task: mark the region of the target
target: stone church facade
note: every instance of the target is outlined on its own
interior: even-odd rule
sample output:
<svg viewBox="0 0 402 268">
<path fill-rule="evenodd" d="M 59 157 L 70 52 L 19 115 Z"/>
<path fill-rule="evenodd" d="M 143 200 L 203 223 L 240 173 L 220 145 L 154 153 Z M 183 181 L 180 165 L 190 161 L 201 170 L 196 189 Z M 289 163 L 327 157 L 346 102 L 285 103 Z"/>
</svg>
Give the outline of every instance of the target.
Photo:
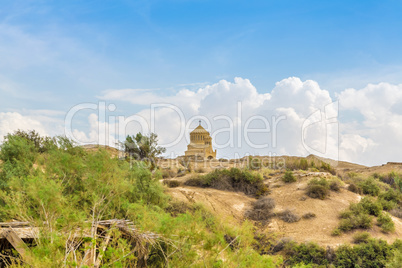
<svg viewBox="0 0 402 268">
<path fill-rule="evenodd" d="M 196 159 L 216 159 L 216 150 L 213 150 L 212 145 L 212 139 L 209 132 L 202 127 L 200 122 L 199 126 L 193 130 L 190 134 L 190 143 L 187 147 L 187 151 L 185 151 L 185 157 L 195 158 Z"/>
</svg>

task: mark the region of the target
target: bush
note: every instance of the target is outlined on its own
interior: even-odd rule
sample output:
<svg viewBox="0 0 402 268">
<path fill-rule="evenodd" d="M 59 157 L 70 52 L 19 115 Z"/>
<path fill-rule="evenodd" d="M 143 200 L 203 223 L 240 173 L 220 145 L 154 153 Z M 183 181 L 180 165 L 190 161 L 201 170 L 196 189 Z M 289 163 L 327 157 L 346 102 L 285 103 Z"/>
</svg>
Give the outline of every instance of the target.
<svg viewBox="0 0 402 268">
<path fill-rule="evenodd" d="M 353 243 L 358 244 L 363 243 L 367 243 L 370 238 L 370 234 L 367 232 L 361 232 L 354 234 L 353 239 Z"/>
<path fill-rule="evenodd" d="M 308 243 L 298 244 L 292 243 L 288 243 L 285 247 L 285 255 L 287 259 L 284 264 L 291 266 L 302 263 L 306 264 L 327 265 L 328 261 L 326 257 L 326 250 L 315 243 L 310 242 Z"/>
<path fill-rule="evenodd" d="M 375 216 L 379 216 L 382 212 L 383 208 L 380 202 L 377 202 L 371 198 L 367 197 L 364 197 L 357 206 L 361 205 L 364 210 L 369 214 Z"/>
<path fill-rule="evenodd" d="M 339 236 L 343 233 L 342 232 L 339 228 L 337 228 L 333 230 L 331 234 L 333 236 Z"/>
<path fill-rule="evenodd" d="M 380 198 L 376 201 L 383 207 L 383 210 L 388 211 L 390 211 L 396 208 L 398 204 L 393 201 L 388 201 L 384 199 Z"/>
<path fill-rule="evenodd" d="M 336 175 L 336 170 L 328 163 L 326 163 L 322 162 L 320 169 L 321 170 L 326 171 L 332 174 L 332 175 Z"/>
<path fill-rule="evenodd" d="M 362 194 L 363 192 L 363 191 L 360 187 L 353 183 L 351 183 L 350 185 L 349 183 L 348 190 L 350 191 L 358 194 Z"/>
<path fill-rule="evenodd" d="M 312 184 L 314 185 L 309 185 L 306 193 L 309 197 L 323 200 L 329 196 L 329 189 L 324 186 L 316 184 Z"/>
<path fill-rule="evenodd" d="M 285 238 L 282 238 L 274 245 L 272 249 L 272 253 L 276 253 L 281 251 L 289 244 L 293 243 L 293 242 L 292 238 L 287 237 L 283 237 Z"/>
<path fill-rule="evenodd" d="M 386 213 L 382 213 L 378 216 L 377 221 L 377 225 L 381 227 L 382 231 L 385 233 L 393 232 L 395 231 L 395 227 L 394 222 L 393 222 L 391 217 Z"/>
<path fill-rule="evenodd" d="M 332 191 L 339 192 L 341 188 L 340 185 L 341 184 L 337 181 L 332 181 L 329 185 L 329 189 Z"/>
<path fill-rule="evenodd" d="M 272 211 L 275 207 L 275 203 L 274 199 L 266 197 L 262 198 L 261 198 L 252 204 L 252 209 L 246 212 L 245 216 L 250 219 L 256 221 L 262 221 L 264 222 L 269 220 L 273 215 Z"/>
<path fill-rule="evenodd" d="M 265 195 L 269 192 L 268 188 L 263 182 L 262 176 L 259 174 L 255 174 L 247 170 L 243 170 L 236 168 L 232 168 L 230 169 L 217 169 L 205 175 L 201 175 L 195 176 L 186 181 L 184 184 L 189 186 L 204 187 L 208 187 L 220 190 L 232 191 L 236 191 L 243 192 L 248 195 L 252 195 L 257 197 Z"/>
<path fill-rule="evenodd" d="M 372 217 L 366 212 L 361 204 L 352 204 L 349 209 L 341 213 L 340 218 L 341 216 L 341 220 L 338 229 L 344 232 L 345 232 L 356 229 L 368 229 L 372 227 Z"/>
<path fill-rule="evenodd" d="M 168 169 L 164 169 L 163 171 L 162 169 L 162 178 L 172 178 L 176 176 L 176 172 L 175 172 L 172 170 Z"/>
<path fill-rule="evenodd" d="M 363 193 L 366 194 L 374 196 L 378 196 L 380 192 L 380 188 L 376 182 L 374 178 L 368 178 L 360 183 L 359 185 L 362 189 Z"/>
<path fill-rule="evenodd" d="M 387 201 L 391 201 L 397 204 L 398 203 L 402 201 L 402 194 L 397 190 L 391 188 L 386 191 L 380 194 L 379 197 L 380 198 Z"/>
<path fill-rule="evenodd" d="M 358 267 L 362 268 L 381 267 L 385 267 L 387 262 L 392 256 L 392 247 L 388 245 L 386 241 L 373 239 L 369 239 L 366 243 L 362 243 L 353 247 L 347 245 L 343 245 L 339 247 L 336 251 L 336 257 L 334 263 L 335 267 Z"/>
<path fill-rule="evenodd" d="M 254 158 L 250 156 L 248 159 L 248 168 L 251 170 L 257 170 L 261 169 L 262 165 L 261 159 L 258 158 Z"/>
<path fill-rule="evenodd" d="M 291 223 L 298 222 L 300 220 L 300 216 L 299 216 L 290 210 L 288 209 L 286 209 L 286 210 L 280 213 L 279 212 L 280 219 L 284 221 L 284 222 Z"/>
<path fill-rule="evenodd" d="M 302 158 L 301 160 L 300 158 L 300 163 L 299 165 L 301 170 L 308 170 L 308 165 L 309 167 L 307 159 Z"/>
<path fill-rule="evenodd" d="M 162 182 L 170 188 L 172 188 L 179 187 L 181 184 L 181 182 L 177 180 L 165 180 Z"/>
<path fill-rule="evenodd" d="M 197 173 L 205 173 L 205 169 L 201 167 L 199 168 L 198 168 L 194 171 Z"/>
<path fill-rule="evenodd" d="M 297 180 L 293 174 L 293 172 L 289 170 L 288 171 L 287 170 L 282 178 L 282 181 L 286 183 L 292 183 L 297 181 Z"/>
<path fill-rule="evenodd" d="M 307 213 L 302 216 L 304 220 L 305 219 L 309 219 L 317 217 L 316 216 L 316 214 L 311 212 L 309 212 Z"/>
</svg>

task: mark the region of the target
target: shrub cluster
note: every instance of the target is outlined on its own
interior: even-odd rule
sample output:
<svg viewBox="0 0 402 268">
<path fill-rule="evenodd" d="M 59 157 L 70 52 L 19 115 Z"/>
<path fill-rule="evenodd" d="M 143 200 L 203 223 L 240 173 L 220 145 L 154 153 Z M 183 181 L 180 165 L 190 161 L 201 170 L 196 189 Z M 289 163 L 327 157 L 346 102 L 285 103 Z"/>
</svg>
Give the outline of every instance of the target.
<svg viewBox="0 0 402 268">
<path fill-rule="evenodd" d="M 200 175 L 194 176 L 186 181 L 184 184 L 189 186 L 204 187 L 208 187 L 220 190 L 233 191 L 243 192 L 248 195 L 251 195 L 259 197 L 267 194 L 269 190 L 267 186 L 263 182 L 262 176 L 257 173 L 253 173 L 249 171 L 236 168 L 232 168 L 230 169 L 217 169 L 205 175 Z"/>
<path fill-rule="evenodd" d="M 381 200 L 370 197 L 365 197 L 358 203 L 350 205 L 349 209 L 341 213 L 340 216 L 341 220 L 338 229 L 339 230 L 344 232 L 356 229 L 368 229 L 372 227 L 372 220 L 373 216 L 377 217 L 377 224 L 381 227 L 383 232 L 390 232 L 394 231 L 394 224 L 390 216 L 383 212 L 383 208 L 381 202 Z"/>
<path fill-rule="evenodd" d="M 322 179 L 313 179 L 309 182 L 306 193 L 309 197 L 323 200 L 324 199 L 329 196 L 329 184 L 327 180 L 324 178 L 320 178 Z"/>
<path fill-rule="evenodd" d="M 366 194 L 374 196 L 378 196 L 380 192 L 380 188 L 378 184 L 374 178 L 370 177 L 371 178 L 368 178 L 359 183 L 359 186 L 362 190 L 364 194 Z"/>
<path fill-rule="evenodd" d="M 278 213 L 279 218 L 285 222 L 290 223 L 298 222 L 299 221 L 301 217 L 292 211 L 292 210 L 287 209 L 280 213 Z"/>
<path fill-rule="evenodd" d="M 177 180 L 173 180 L 171 179 L 169 180 L 164 180 L 163 183 L 164 184 L 168 187 L 171 188 L 179 187 L 181 184 L 181 182 Z"/>
<path fill-rule="evenodd" d="M 362 243 L 366 243 L 368 242 L 370 238 L 370 234 L 367 232 L 360 232 L 353 235 L 353 243 L 358 244 Z"/>
<path fill-rule="evenodd" d="M 386 241 L 369 238 L 368 233 L 362 233 L 355 236 L 357 245 L 351 246 L 347 245 L 343 245 L 335 249 L 328 247 L 325 249 L 312 242 L 300 244 L 290 241 L 284 244 L 285 265 L 291 267 L 301 267 L 297 266 L 301 264 L 307 265 L 302 267 L 342 267 L 351 268 L 358 267 L 362 268 L 381 267 L 400 267 L 397 262 L 401 259 L 399 255 L 402 250 L 400 247 L 400 242 L 397 241 L 392 244 L 388 244 Z M 396 264 L 396 266 L 388 266 L 388 264 L 392 265 Z"/>
<path fill-rule="evenodd" d="M 388 213 L 382 213 L 378 216 L 377 221 L 377 225 L 382 228 L 380 229 L 385 233 L 394 232 L 395 230 L 395 225 Z"/>
<path fill-rule="evenodd" d="M 292 171 L 288 170 L 287 170 L 282 178 L 282 181 L 286 183 L 292 183 L 297 181 L 297 180 Z"/>
<path fill-rule="evenodd" d="M 363 192 L 361 188 L 355 184 L 353 183 L 351 183 L 349 184 L 347 189 L 352 192 L 359 194 L 362 194 Z"/>
<path fill-rule="evenodd" d="M 273 215 L 272 211 L 275 207 L 275 203 L 274 199 L 268 197 L 264 197 L 257 200 L 257 201 L 252 204 L 252 209 L 247 211 L 245 214 L 246 217 L 252 220 L 257 221 L 267 222 Z"/>
</svg>

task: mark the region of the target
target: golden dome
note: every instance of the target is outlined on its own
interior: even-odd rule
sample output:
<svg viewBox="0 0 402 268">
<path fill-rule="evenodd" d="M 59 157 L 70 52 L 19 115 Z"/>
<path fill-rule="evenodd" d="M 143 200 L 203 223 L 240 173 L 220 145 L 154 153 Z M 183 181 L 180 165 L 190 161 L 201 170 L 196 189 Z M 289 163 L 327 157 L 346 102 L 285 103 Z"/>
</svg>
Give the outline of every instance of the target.
<svg viewBox="0 0 402 268">
<path fill-rule="evenodd" d="M 206 130 L 200 125 L 191 132 L 189 133 L 192 134 L 208 134 L 210 133 Z"/>
</svg>

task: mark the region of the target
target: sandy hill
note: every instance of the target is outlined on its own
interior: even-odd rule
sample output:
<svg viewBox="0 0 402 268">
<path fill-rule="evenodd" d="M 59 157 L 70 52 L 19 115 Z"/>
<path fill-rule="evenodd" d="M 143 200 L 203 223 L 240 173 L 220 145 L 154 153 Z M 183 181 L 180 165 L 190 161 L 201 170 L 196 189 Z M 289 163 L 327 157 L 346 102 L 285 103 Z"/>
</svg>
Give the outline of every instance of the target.
<svg viewBox="0 0 402 268">
<path fill-rule="evenodd" d="M 276 204 L 275 212 L 279 212 L 288 209 L 301 216 L 307 213 L 314 213 L 317 217 L 310 219 L 305 219 L 292 223 L 286 223 L 275 216 L 265 228 L 264 232 L 274 232 L 281 237 L 290 237 L 299 242 L 313 241 L 325 246 L 335 246 L 345 243 L 351 243 L 353 234 L 362 230 L 345 233 L 339 236 L 331 236 L 332 231 L 339 225 L 339 213 L 348 208 L 350 204 L 359 202 L 363 196 L 347 190 L 347 184 L 343 184 L 339 192 L 331 192 L 329 198 L 323 200 L 310 198 L 306 194 L 306 189 L 309 181 L 315 178 L 330 178 L 334 175 L 327 172 L 293 171 L 298 182 L 286 184 L 281 180 L 285 171 L 277 170 L 268 170 L 268 173 L 261 171 L 264 176 L 264 183 L 269 186 L 271 192 L 268 196 L 275 200 Z M 207 188 L 200 188 L 181 185 L 175 188 L 167 188 L 168 193 L 174 198 L 186 202 L 198 202 L 203 204 L 218 215 L 232 221 L 241 221 L 245 219 L 244 215 L 246 211 L 250 209 L 252 204 L 256 199 L 242 193 L 223 191 Z M 363 175 L 373 174 L 374 172 L 385 173 L 393 170 L 400 171 L 402 165 L 390 164 L 377 167 L 368 167 L 346 162 L 338 162 L 336 168 L 337 172 L 353 172 Z M 396 229 L 394 233 L 384 234 L 377 225 L 368 231 L 372 237 L 381 238 L 390 242 L 402 237 L 402 219 L 392 216 Z M 202 168 L 203 163 L 191 163 L 191 165 L 200 168 L 199 172 L 205 173 L 211 171 L 214 167 Z M 322 161 L 333 164 L 332 160 L 324 159 L 312 155 L 307 157 L 308 161 Z M 226 161 L 220 168 L 231 168 L 242 161 Z M 197 174 L 192 173 L 173 179 L 183 182 Z M 287 157 L 287 159 L 300 161 L 299 157 Z"/>
</svg>

